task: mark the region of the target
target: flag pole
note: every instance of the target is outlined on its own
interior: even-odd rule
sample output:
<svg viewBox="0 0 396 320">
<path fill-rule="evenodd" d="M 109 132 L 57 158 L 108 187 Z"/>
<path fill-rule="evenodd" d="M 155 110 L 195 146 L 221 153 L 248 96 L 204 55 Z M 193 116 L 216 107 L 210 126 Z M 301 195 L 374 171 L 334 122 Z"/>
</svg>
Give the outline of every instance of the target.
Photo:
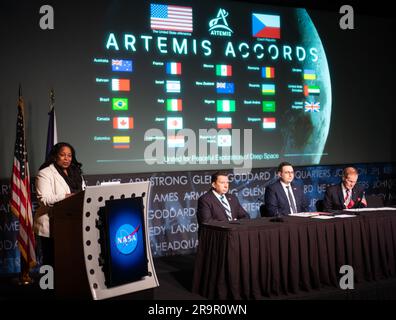
<svg viewBox="0 0 396 320">
<path fill-rule="evenodd" d="M 55 103 L 55 99 L 54 90 L 55 89 L 51 88 L 50 93 L 50 107 L 49 105 L 50 112 L 53 107 L 54 107 Z"/>
<path fill-rule="evenodd" d="M 22 87 L 19 83 L 18 102 L 18 109 L 17 132 L 14 154 L 13 177 L 11 182 L 12 188 L 12 193 L 10 205 L 12 211 L 18 218 L 20 226 L 20 232 L 18 236 L 18 246 L 20 250 L 20 270 L 19 285 L 29 285 L 33 283 L 33 279 L 29 275 L 30 268 L 36 264 L 35 254 L 34 250 L 35 246 L 35 242 L 34 235 L 28 234 L 32 232 L 30 188 L 30 182 L 28 165 L 26 149 L 25 134 L 24 107 L 24 102 L 22 96 Z M 24 237 L 20 235 L 23 228 L 27 232 Z M 23 146 L 18 145 L 18 142 L 23 144 Z"/>
<path fill-rule="evenodd" d="M 45 154 L 45 160 L 46 160 L 53 146 L 57 143 L 58 143 L 57 132 L 56 118 L 55 109 L 55 95 L 53 87 L 50 91 L 50 102 L 48 115 L 49 117 L 47 133 L 47 138 Z"/>
<path fill-rule="evenodd" d="M 21 252 L 20 251 L 21 270 L 20 274 L 19 285 L 29 285 L 33 283 L 33 281 L 29 274 L 30 267 L 26 260 L 24 258 Z M 22 96 L 22 87 L 20 83 L 19 88 L 18 106 L 21 108 L 23 114 L 24 112 L 24 102 Z M 25 126 L 23 125 L 24 130 L 25 130 Z M 23 121 L 24 123 L 24 118 Z"/>
</svg>

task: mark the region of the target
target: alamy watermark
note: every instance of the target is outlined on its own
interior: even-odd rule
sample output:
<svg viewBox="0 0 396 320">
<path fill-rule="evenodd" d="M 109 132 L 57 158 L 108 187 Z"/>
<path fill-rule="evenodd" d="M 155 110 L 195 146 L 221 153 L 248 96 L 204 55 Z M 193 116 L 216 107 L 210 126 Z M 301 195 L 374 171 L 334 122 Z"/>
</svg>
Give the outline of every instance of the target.
<svg viewBox="0 0 396 320">
<path fill-rule="evenodd" d="M 39 270 L 40 274 L 43 274 L 40 279 L 39 281 L 39 285 L 42 290 L 46 290 L 48 289 L 53 290 L 54 288 L 54 271 L 52 266 L 50 265 L 42 265 Z"/>
<path fill-rule="evenodd" d="M 54 10 L 52 6 L 50 5 L 42 5 L 40 8 L 39 13 L 42 14 L 39 21 L 39 25 L 42 30 L 53 30 L 54 28 Z"/>
<path fill-rule="evenodd" d="M 208 164 L 212 165 L 217 164 L 232 164 L 244 171 L 250 171 L 252 167 L 252 163 L 253 159 L 261 160 L 265 157 L 271 157 L 278 158 L 279 154 L 267 154 L 255 155 L 252 151 L 252 129 L 245 129 L 242 131 L 239 129 L 222 129 L 218 130 L 214 129 L 199 129 L 197 137 L 196 131 L 191 129 L 167 130 L 165 135 L 160 129 L 153 128 L 146 131 L 143 139 L 149 143 L 144 150 L 144 159 L 146 163 L 150 165 L 157 164 Z"/>
<path fill-rule="evenodd" d="M 344 5 L 340 7 L 339 13 L 344 15 L 340 18 L 339 23 L 339 25 L 342 30 L 346 30 L 349 29 L 353 30 L 354 28 L 354 10 L 352 6 L 350 5 Z"/>
<path fill-rule="evenodd" d="M 342 265 L 339 272 L 344 275 L 340 278 L 339 283 L 339 285 L 342 290 L 353 289 L 354 289 L 354 271 L 352 266 L 348 265 Z"/>
</svg>

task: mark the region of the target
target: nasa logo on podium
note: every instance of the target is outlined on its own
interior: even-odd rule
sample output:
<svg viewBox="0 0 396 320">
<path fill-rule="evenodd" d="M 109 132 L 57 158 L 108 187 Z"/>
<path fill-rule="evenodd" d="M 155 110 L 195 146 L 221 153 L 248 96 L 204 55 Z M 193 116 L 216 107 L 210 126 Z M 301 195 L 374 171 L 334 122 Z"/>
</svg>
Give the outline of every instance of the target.
<svg viewBox="0 0 396 320">
<path fill-rule="evenodd" d="M 138 242 L 137 232 L 139 231 L 140 225 L 138 225 L 135 229 L 132 225 L 128 224 L 124 224 L 117 230 L 115 239 L 116 245 L 117 248 L 119 252 L 126 255 L 131 253 L 136 249 Z"/>
</svg>

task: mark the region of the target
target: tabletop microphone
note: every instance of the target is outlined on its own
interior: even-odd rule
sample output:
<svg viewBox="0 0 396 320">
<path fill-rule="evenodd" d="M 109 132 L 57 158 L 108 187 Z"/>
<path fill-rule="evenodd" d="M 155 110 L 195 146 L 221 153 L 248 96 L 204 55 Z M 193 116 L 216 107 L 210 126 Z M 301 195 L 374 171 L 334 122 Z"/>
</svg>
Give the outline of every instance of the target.
<svg viewBox="0 0 396 320">
<path fill-rule="evenodd" d="M 276 216 L 270 219 L 269 221 L 272 222 L 284 222 L 283 218 L 282 218 L 280 213 L 278 209 L 277 211 Z"/>
<path fill-rule="evenodd" d="M 365 197 L 365 193 L 363 190 L 362 197 L 357 197 L 357 201 L 354 205 L 353 208 L 356 208 L 357 210 L 355 213 L 355 215 L 360 215 L 360 213 L 359 209 L 363 208 L 364 207 L 365 207 L 363 203 L 362 202 Z"/>
<path fill-rule="evenodd" d="M 354 206 L 355 208 L 359 209 L 365 207 L 364 202 L 363 204 L 363 200 L 365 197 L 365 191 L 363 191 L 361 199 L 359 196 L 357 200 L 357 201 Z"/>
</svg>

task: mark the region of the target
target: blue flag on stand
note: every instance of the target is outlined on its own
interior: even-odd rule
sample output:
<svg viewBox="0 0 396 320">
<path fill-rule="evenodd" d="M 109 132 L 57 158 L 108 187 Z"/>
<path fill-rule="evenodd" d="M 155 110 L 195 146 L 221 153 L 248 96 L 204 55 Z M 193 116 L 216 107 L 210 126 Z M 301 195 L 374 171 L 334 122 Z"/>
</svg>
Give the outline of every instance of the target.
<svg viewBox="0 0 396 320">
<path fill-rule="evenodd" d="M 46 159 L 50 152 L 52 147 L 58 142 L 57 131 L 56 121 L 55 108 L 54 90 L 51 90 L 50 95 L 50 110 L 48 114 L 49 115 L 49 119 L 47 135 L 46 151 L 45 158 Z"/>
</svg>

